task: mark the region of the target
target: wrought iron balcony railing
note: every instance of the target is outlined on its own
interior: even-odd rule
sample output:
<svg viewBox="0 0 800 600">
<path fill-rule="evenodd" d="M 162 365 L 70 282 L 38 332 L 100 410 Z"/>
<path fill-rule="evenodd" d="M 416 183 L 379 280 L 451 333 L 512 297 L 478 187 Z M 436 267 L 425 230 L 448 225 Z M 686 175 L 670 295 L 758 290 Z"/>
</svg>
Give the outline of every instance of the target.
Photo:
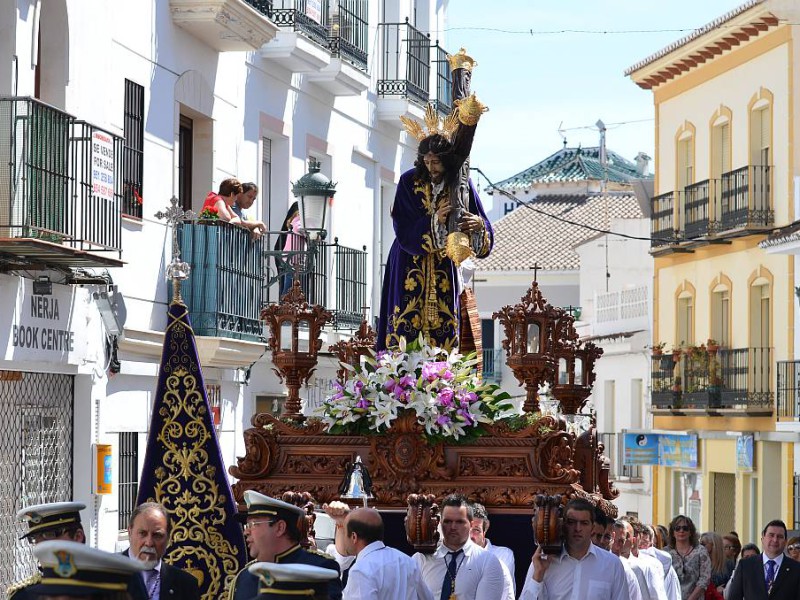
<svg viewBox="0 0 800 600">
<path fill-rule="evenodd" d="M 0 238 L 33 238 L 92 252 L 121 252 L 121 185 L 122 139 L 115 135 L 32 98 L 22 97 L 0 98 Z"/>
<path fill-rule="evenodd" d="M 764 228 L 771 227 L 774 222 L 774 210 L 772 206 L 769 166 L 748 165 L 722 175 L 721 181 L 719 216 L 719 221 L 715 225 L 715 229 L 719 232 L 740 228 Z"/>
<path fill-rule="evenodd" d="M 677 232 L 674 225 L 675 195 L 673 191 L 653 197 L 651 200 L 651 246 L 653 248 L 670 244 L 677 241 Z"/>
<path fill-rule="evenodd" d="M 190 277 L 181 283 L 181 294 L 188 308 L 195 333 L 200 336 L 223 337 L 255 342 L 264 341 L 264 333 L 260 313 L 263 303 L 264 264 L 262 260 L 265 242 L 264 237 L 254 240 L 247 229 L 222 221 L 187 221 L 178 226 L 178 236 L 182 259 L 191 266 Z"/>
<path fill-rule="evenodd" d="M 305 236 L 296 233 L 268 232 L 266 238 L 264 271 L 265 275 L 265 303 L 277 303 L 296 277 L 308 302 L 326 307 L 333 313 L 333 328 L 338 329 L 355 329 L 360 325 L 367 299 L 367 255 L 365 246 L 360 250 L 347 247 L 338 243 L 338 237 L 331 243 L 319 242 L 309 243 Z M 329 275 L 333 273 L 333 282 Z"/>
<path fill-rule="evenodd" d="M 712 183 L 710 180 L 704 180 L 687 186 L 682 193 L 682 216 L 681 220 L 683 233 L 685 238 L 690 239 L 702 237 L 708 234 L 709 228 L 709 190 Z"/>
<path fill-rule="evenodd" d="M 703 346 L 652 357 L 651 373 L 652 397 L 653 409 L 694 409 L 712 412 L 723 409 L 747 412 L 772 413 L 774 398 L 771 381 L 772 349 L 755 347 L 746 348 L 709 350 Z"/>
<path fill-rule="evenodd" d="M 274 0 L 273 5 L 272 18 L 279 27 L 290 29 L 299 33 L 325 48 L 329 48 L 329 7 L 327 1 L 317 2 L 310 0 Z"/>
<path fill-rule="evenodd" d="M 437 42 L 433 48 L 436 77 L 436 88 L 435 105 L 439 113 L 443 115 L 449 115 L 452 111 L 453 107 L 452 88 L 452 74 L 447 57 L 448 53 Z"/>
<path fill-rule="evenodd" d="M 777 361 L 777 381 L 776 385 L 777 407 L 777 415 L 782 418 L 789 419 L 800 420 L 800 361 Z"/>
<path fill-rule="evenodd" d="M 257 11 L 263 15 L 271 19 L 273 18 L 273 0 L 245 0 L 245 3 L 251 6 Z"/>
<path fill-rule="evenodd" d="M 428 103 L 430 80 L 430 37 L 415 28 L 407 20 L 403 23 L 384 23 L 380 24 L 383 53 L 381 64 L 381 70 L 377 84 L 378 96 L 399 96 L 408 98 L 423 104 Z"/>
<path fill-rule="evenodd" d="M 483 349 L 482 354 L 482 376 L 484 381 L 488 383 L 493 383 L 500 384 L 502 380 L 502 367 L 505 354 L 502 349 L 492 348 L 494 349 Z"/>
<path fill-rule="evenodd" d="M 330 32 L 330 48 L 331 54 L 349 62 L 362 71 L 367 71 L 368 61 L 368 8 L 366 0 L 338 0 L 338 11 L 331 15 Z"/>
</svg>

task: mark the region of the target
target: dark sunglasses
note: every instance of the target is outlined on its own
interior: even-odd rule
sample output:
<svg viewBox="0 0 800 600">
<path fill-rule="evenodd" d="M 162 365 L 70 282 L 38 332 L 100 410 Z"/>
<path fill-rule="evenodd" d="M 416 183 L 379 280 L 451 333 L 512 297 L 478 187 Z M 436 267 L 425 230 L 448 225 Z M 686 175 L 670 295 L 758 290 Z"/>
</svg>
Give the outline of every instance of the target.
<svg viewBox="0 0 800 600">
<path fill-rule="evenodd" d="M 800 551 L 800 544 L 792 544 L 787 547 L 787 550 L 792 551 Z"/>
<path fill-rule="evenodd" d="M 690 527 L 687 525 L 677 525 L 673 527 L 673 530 L 677 532 L 680 531 L 690 531 Z"/>
</svg>

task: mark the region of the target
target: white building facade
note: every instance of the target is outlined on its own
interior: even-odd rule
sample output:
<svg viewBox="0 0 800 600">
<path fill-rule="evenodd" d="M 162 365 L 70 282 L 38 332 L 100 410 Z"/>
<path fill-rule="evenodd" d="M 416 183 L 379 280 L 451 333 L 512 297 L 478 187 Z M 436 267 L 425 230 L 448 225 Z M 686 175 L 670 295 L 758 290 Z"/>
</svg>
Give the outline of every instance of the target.
<svg viewBox="0 0 800 600">
<path fill-rule="evenodd" d="M 200 211 L 206 194 L 230 176 L 259 184 L 259 193 L 250 215 L 278 231 L 293 197 L 291 190 L 313 156 L 337 190 L 328 205 L 325 244 L 303 285 L 335 314 L 335 322 L 325 330 L 323 350 L 360 323 L 362 306 L 370 320 L 379 306 L 382 266 L 394 236 L 389 212 L 398 178 L 416 159 L 416 142 L 401 131 L 400 115 L 422 118 L 423 105 L 430 100 L 444 113 L 449 110 L 448 69 L 440 43 L 448 3 L 419 0 L 377 4 L 363 0 L 160 0 L 117 3 L 76 0 L 15 0 L 0 8 L 0 137 L 0 200 L 0 402 L 8 414 L 0 431 L 0 454 L 3 458 L 0 588 L 32 571 L 31 551 L 16 540 L 20 529 L 11 516 L 23 505 L 73 498 L 88 504 L 83 519 L 89 543 L 110 551 L 120 546 L 143 458 L 161 354 L 169 290 L 163 273 L 172 256 L 172 231 L 154 214 L 167 209 L 174 195 L 180 208 Z M 279 285 L 271 252 L 276 239 L 251 240 L 242 228 L 189 224 L 181 226 L 180 247 L 194 271 L 182 291 L 189 304 L 211 404 L 218 416 L 223 457 L 228 465 L 244 454 L 242 432 L 255 412 L 279 405 L 285 390 L 271 372 L 258 316 L 262 304 L 276 300 Z M 96 445 L 111 445 L 111 494 L 95 494 L 107 471 L 95 468 Z M 335 360 L 327 355 L 321 361 L 313 404 L 333 374 Z"/>
</svg>

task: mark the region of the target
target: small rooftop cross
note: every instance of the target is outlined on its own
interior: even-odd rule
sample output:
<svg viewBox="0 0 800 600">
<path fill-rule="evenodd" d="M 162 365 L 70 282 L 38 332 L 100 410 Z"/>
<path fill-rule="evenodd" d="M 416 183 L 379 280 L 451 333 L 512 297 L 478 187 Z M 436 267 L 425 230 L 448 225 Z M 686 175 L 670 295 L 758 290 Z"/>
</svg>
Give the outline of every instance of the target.
<svg viewBox="0 0 800 600">
<path fill-rule="evenodd" d="M 538 272 L 541 268 L 536 261 L 532 267 L 530 267 L 534 272 L 534 281 L 537 282 L 538 280 Z"/>
<path fill-rule="evenodd" d="M 180 282 L 188 278 L 190 269 L 190 264 L 180 261 L 180 252 L 177 240 L 177 225 L 185 220 L 193 219 L 196 215 L 192 210 L 184 211 L 179 205 L 179 200 L 174 194 L 170 201 L 171 206 L 165 211 L 158 211 L 154 216 L 160 220 L 166 220 L 167 226 L 172 228 L 172 259 L 166 270 L 166 276 L 173 281 L 173 301 L 180 302 Z"/>
</svg>

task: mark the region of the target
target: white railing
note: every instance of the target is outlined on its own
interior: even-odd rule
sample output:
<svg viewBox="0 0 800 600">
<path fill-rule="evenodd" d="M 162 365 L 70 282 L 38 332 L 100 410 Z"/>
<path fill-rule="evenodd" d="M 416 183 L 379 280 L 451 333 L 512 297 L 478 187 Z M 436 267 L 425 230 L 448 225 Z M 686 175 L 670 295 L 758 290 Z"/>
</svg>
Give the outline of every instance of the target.
<svg viewBox="0 0 800 600">
<path fill-rule="evenodd" d="M 596 294 L 594 303 L 595 309 L 595 318 L 597 323 L 606 323 L 623 320 L 644 318 L 648 317 L 648 286 L 639 286 L 633 288 L 600 294 Z"/>
</svg>

